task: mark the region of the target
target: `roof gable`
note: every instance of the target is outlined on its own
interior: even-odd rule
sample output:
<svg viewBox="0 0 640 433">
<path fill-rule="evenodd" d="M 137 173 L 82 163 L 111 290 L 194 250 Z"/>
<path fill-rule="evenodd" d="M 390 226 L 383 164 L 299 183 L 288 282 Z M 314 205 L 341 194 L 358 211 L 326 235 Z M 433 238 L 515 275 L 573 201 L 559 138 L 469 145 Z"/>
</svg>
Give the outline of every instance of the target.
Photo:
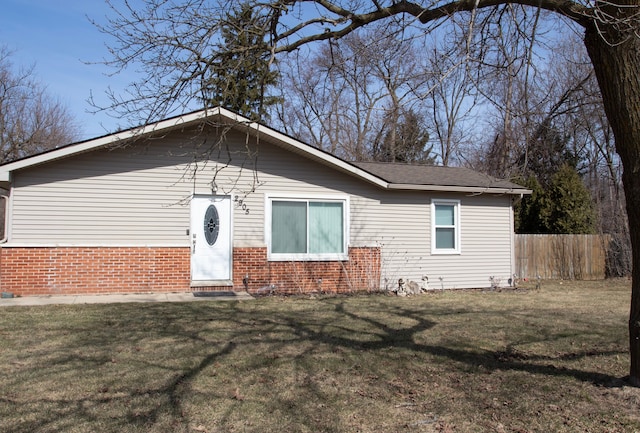
<svg viewBox="0 0 640 433">
<path fill-rule="evenodd" d="M 489 193 L 526 194 L 531 192 L 513 183 L 494 179 L 469 169 L 401 164 L 367 163 L 350 163 L 322 150 L 301 142 L 287 135 L 241 116 L 223 108 L 217 107 L 174 117 L 151 124 L 72 144 L 5 164 L 0 166 L 0 186 L 9 187 L 12 172 L 99 149 L 117 145 L 130 140 L 142 138 L 203 122 L 214 120 L 267 140 L 287 150 L 304 156 L 317 162 L 384 189 Z"/>
</svg>

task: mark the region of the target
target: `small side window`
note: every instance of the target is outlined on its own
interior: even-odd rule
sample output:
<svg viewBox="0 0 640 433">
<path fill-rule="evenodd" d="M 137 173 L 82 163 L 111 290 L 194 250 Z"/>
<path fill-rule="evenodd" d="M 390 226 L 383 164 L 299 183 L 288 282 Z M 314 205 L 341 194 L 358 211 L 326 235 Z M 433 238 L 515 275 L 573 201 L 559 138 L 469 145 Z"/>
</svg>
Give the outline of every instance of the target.
<svg viewBox="0 0 640 433">
<path fill-rule="evenodd" d="M 460 205 L 459 201 L 447 200 L 433 200 L 431 205 L 432 235 L 432 254 L 460 254 Z"/>
</svg>

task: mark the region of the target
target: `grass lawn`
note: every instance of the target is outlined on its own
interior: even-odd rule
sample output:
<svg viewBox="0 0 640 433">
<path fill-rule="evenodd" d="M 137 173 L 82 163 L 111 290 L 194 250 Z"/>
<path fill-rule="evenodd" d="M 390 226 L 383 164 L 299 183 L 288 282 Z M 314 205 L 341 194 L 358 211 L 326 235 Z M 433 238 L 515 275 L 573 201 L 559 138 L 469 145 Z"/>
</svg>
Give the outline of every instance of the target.
<svg viewBox="0 0 640 433">
<path fill-rule="evenodd" d="M 406 298 L 381 295 L 338 297 L 269 297 L 250 301 L 14 307 L 0 308 L 0 432 L 15 432 L 527 432 L 640 432 L 640 390 L 626 386 L 620 379 L 627 374 L 627 328 L 630 281 L 545 283 L 540 290 L 494 291 L 447 291 Z"/>
</svg>

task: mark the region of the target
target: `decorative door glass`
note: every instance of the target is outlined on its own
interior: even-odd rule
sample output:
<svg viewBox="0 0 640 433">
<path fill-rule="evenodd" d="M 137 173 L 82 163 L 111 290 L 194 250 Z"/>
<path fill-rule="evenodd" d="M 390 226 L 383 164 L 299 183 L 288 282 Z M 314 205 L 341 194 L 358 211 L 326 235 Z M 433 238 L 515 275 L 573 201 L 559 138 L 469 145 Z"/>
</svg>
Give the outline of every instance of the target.
<svg viewBox="0 0 640 433">
<path fill-rule="evenodd" d="M 210 205 L 207 209 L 205 213 L 204 222 L 204 230 L 205 238 L 207 242 L 210 246 L 213 246 L 218 238 L 220 221 L 218 213 L 216 208 L 214 205 Z"/>
</svg>

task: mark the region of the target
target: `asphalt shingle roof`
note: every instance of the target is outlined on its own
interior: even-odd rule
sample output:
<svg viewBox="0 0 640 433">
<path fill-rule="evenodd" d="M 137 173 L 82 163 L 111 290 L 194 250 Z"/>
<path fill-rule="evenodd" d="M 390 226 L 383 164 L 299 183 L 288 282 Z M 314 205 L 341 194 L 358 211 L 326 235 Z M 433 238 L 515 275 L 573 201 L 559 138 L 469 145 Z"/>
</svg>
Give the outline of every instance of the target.
<svg viewBox="0 0 640 433">
<path fill-rule="evenodd" d="M 427 185 L 462 187 L 496 188 L 505 189 L 526 189 L 520 185 L 504 180 L 500 180 L 479 172 L 464 167 L 450 167 L 396 163 L 364 162 L 354 162 L 352 164 L 392 184 Z"/>
</svg>

